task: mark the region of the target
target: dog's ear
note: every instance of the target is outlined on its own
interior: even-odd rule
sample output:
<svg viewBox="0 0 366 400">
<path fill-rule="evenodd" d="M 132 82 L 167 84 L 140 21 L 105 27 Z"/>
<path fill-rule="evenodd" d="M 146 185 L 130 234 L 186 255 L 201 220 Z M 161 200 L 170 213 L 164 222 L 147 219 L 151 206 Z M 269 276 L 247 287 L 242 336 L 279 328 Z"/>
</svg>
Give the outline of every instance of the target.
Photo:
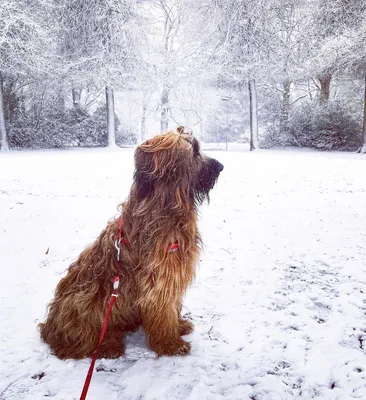
<svg viewBox="0 0 366 400">
<path fill-rule="evenodd" d="M 134 177 L 136 189 L 137 200 L 140 201 L 149 196 L 153 193 L 156 180 L 153 173 L 154 168 L 153 165 L 153 154 L 142 151 L 138 146 L 135 153 L 135 170 Z"/>
<path fill-rule="evenodd" d="M 193 133 L 191 129 L 187 129 L 183 126 L 178 126 L 176 130 L 178 134 L 187 136 L 188 137 L 192 137 L 193 135 Z"/>
</svg>

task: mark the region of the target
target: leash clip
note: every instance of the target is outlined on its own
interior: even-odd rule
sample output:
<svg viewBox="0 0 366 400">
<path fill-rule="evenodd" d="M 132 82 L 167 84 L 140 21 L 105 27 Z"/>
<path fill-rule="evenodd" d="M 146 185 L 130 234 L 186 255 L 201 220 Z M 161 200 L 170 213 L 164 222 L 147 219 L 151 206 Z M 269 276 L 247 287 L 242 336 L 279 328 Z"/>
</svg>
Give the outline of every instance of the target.
<svg viewBox="0 0 366 400">
<path fill-rule="evenodd" d="M 120 253 L 121 249 L 120 245 L 121 241 L 121 238 L 117 239 L 116 239 L 115 243 L 115 247 L 117 251 L 117 260 L 120 261 Z"/>
</svg>

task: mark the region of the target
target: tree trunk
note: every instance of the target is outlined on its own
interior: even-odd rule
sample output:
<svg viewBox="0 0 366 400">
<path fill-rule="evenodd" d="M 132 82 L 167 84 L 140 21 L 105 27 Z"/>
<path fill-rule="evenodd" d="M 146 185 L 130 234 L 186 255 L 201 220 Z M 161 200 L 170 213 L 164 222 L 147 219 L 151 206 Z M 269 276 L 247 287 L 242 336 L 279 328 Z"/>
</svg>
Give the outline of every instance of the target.
<svg viewBox="0 0 366 400">
<path fill-rule="evenodd" d="M 258 141 L 258 117 L 257 102 L 256 83 L 254 79 L 250 79 L 248 83 L 249 96 L 250 116 L 250 151 L 252 151 L 259 148 Z"/>
<path fill-rule="evenodd" d="M 66 96 L 67 98 L 65 87 L 65 79 L 64 77 L 60 77 L 60 81 L 56 84 L 55 89 L 57 90 L 56 105 L 57 108 L 59 112 L 64 113 L 66 109 Z"/>
<path fill-rule="evenodd" d="M 4 103 L 3 81 L 3 79 L 0 73 L 0 75 L 0 150 L 4 151 L 9 150 L 7 139 L 7 135 L 5 122 Z"/>
<path fill-rule="evenodd" d="M 365 74 L 365 78 L 364 97 L 364 103 L 363 118 L 362 137 L 362 145 L 359 150 L 358 152 L 365 154 L 366 152 L 366 72 Z"/>
<path fill-rule="evenodd" d="M 141 142 L 143 142 L 145 141 L 146 131 L 146 121 L 147 103 L 144 97 L 143 99 L 142 109 L 141 124 L 141 139 L 140 137 Z"/>
<path fill-rule="evenodd" d="M 114 108 L 114 96 L 113 89 L 109 84 L 106 88 L 106 94 L 107 116 L 107 129 L 108 143 L 108 147 L 116 147 L 115 121 Z"/>
<path fill-rule="evenodd" d="M 332 73 L 324 73 L 324 74 L 318 77 L 318 78 L 320 85 L 320 91 L 319 100 L 320 104 L 324 104 L 328 102 L 330 95 L 330 86 L 332 77 Z"/>
<path fill-rule="evenodd" d="M 72 95 L 73 105 L 75 109 L 80 110 L 81 108 L 81 103 L 80 105 L 81 99 L 81 90 L 77 89 L 72 89 Z"/>
<path fill-rule="evenodd" d="M 168 123 L 169 119 L 168 115 L 169 93 L 168 89 L 164 88 L 162 93 L 161 100 L 161 132 L 166 132 L 168 129 Z"/>
<path fill-rule="evenodd" d="M 226 122 L 225 139 L 225 149 L 227 152 L 228 148 L 228 143 L 229 125 L 229 103 L 228 105 L 229 99 L 227 99 L 226 104 Z"/>
<path fill-rule="evenodd" d="M 283 85 L 283 89 L 282 100 L 280 116 L 280 135 L 283 144 L 286 144 L 287 138 L 288 140 L 289 126 L 289 122 L 290 100 L 290 96 L 291 82 L 289 81 L 285 81 Z"/>
</svg>

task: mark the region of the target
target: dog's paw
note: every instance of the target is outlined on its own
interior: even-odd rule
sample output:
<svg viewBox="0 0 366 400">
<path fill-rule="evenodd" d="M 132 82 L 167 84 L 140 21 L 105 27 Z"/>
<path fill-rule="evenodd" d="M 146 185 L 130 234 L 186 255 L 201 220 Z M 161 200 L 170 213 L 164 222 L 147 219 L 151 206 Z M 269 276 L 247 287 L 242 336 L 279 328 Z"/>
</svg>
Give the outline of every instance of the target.
<svg viewBox="0 0 366 400">
<path fill-rule="evenodd" d="M 181 356 L 189 354 L 191 349 L 191 346 L 189 342 L 182 341 L 182 343 L 175 348 L 174 351 L 174 355 L 181 355 Z"/>
<path fill-rule="evenodd" d="M 182 319 L 182 320 L 179 321 L 179 332 L 181 336 L 188 335 L 193 332 L 194 328 L 194 324 L 191 321 Z"/>
<path fill-rule="evenodd" d="M 122 346 L 118 346 L 114 347 L 110 346 L 102 347 L 102 345 L 98 352 L 98 359 L 104 358 L 107 359 L 113 359 L 118 358 L 124 355 L 124 347 Z"/>
<path fill-rule="evenodd" d="M 187 342 L 182 339 L 172 343 L 161 345 L 163 344 L 152 346 L 150 347 L 156 352 L 159 357 L 162 356 L 183 356 L 189 354 L 191 347 L 190 343 Z"/>
</svg>

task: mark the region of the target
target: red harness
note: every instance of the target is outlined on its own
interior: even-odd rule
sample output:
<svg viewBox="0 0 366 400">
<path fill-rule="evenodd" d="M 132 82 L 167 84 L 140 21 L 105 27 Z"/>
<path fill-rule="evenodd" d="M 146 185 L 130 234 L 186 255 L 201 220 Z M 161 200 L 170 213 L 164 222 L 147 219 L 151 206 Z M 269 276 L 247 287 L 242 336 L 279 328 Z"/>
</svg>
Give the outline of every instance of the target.
<svg viewBox="0 0 366 400">
<path fill-rule="evenodd" d="M 118 232 L 115 243 L 115 245 L 117 252 L 117 259 L 119 263 L 119 259 L 120 253 L 120 245 L 121 243 L 126 245 L 130 244 L 127 238 L 123 237 L 123 225 L 122 216 L 120 216 L 118 222 L 118 228 L 119 226 Z M 168 250 L 168 252 L 174 252 L 178 250 L 179 249 L 179 245 L 177 241 L 175 241 Z"/>
<path fill-rule="evenodd" d="M 118 222 L 118 232 L 116 238 L 115 245 L 117 253 L 116 255 L 117 263 L 117 274 L 113 281 L 113 290 L 110 301 L 103 324 L 98 344 L 92 359 L 86 378 L 82 392 L 79 400 L 85 400 L 88 392 L 94 369 L 95 364 L 100 346 L 105 334 L 112 309 L 117 297 L 118 297 L 119 280 L 120 262 L 121 264 L 120 255 L 121 250 L 120 243 L 127 245 L 129 244 L 128 239 L 123 237 L 123 225 L 122 216 L 120 216 Z M 178 242 L 174 242 L 171 246 L 167 252 L 174 252 L 178 250 L 179 246 Z"/>
</svg>

